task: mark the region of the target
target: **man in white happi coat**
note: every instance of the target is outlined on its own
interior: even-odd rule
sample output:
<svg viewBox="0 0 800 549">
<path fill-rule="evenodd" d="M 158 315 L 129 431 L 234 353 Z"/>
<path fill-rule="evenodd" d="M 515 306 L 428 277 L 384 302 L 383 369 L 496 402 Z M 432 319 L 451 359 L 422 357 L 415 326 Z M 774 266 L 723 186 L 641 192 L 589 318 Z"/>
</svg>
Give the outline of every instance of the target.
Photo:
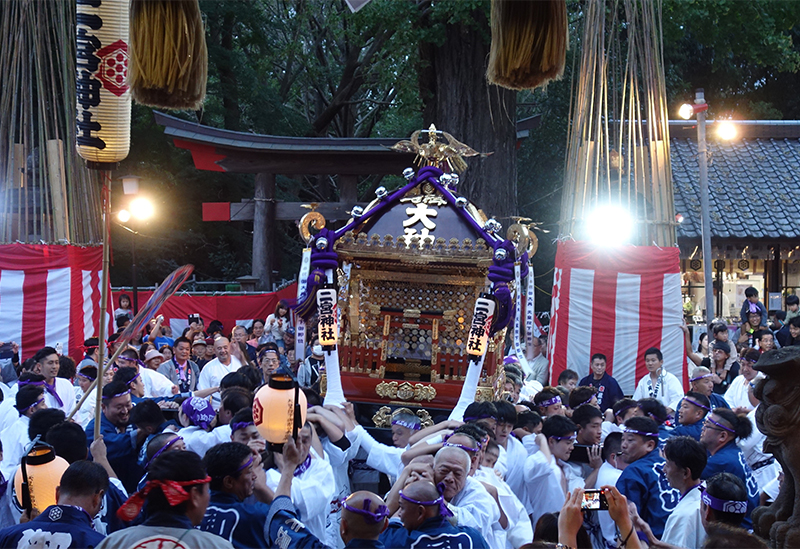
<svg viewBox="0 0 800 549">
<path fill-rule="evenodd" d="M 55 349 L 51 347 L 44 347 L 35 354 L 34 359 L 35 364 L 34 371 L 38 368 L 39 372 L 45 379 L 45 383 L 43 387 L 45 391 L 45 400 L 47 407 L 61 409 L 65 414 L 69 414 L 74 406 L 75 402 L 74 386 L 66 379 L 57 377 L 60 366 L 59 357 Z"/>
</svg>

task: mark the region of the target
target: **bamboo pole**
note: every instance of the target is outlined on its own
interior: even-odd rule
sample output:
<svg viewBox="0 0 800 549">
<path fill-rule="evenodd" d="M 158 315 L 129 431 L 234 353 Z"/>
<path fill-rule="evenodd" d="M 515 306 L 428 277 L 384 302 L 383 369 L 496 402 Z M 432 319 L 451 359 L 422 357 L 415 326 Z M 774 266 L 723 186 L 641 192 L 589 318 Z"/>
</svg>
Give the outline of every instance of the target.
<svg viewBox="0 0 800 549">
<path fill-rule="evenodd" d="M 109 270 L 110 226 L 110 171 L 102 171 L 103 216 L 103 253 L 101 283 L 100 321 L 99 332 L 99 362 L 98 375 L 95 381 L 96 385 L 96 399 L 94 433 L 94 440 L 98 439 L 100 435 L 103 377 L 101 373 L 105 374 L 104 360 L 106 349 L 105 341 L 108 324 L 106 317 L 107 309 Z"/>
</svg>

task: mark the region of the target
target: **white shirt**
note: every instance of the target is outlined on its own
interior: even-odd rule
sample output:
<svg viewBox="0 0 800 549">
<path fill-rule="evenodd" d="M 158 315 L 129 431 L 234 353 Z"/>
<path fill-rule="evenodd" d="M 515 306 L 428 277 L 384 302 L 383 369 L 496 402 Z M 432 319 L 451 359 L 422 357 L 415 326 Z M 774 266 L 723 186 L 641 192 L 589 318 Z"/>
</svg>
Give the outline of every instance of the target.
<svg viewBox="0 0 800 549">
<path fill-rule="evenodd" d="M 89 397 L 86 398 L 73 418 L 73 420 L 85 429 L 88 424 L 95 416 L 96 397 L 95 389 L 93 389 Z M 83 394 L 78 387 L 76 390 L 77 401 Z"/>
<path fill-rule="evenodd" d="M 199 375 L 196 389 L 201 390 L 218 387 L 222 379 L 228 374 L 237 371 L 242 365 L 239 359 L 230 354 L 230 363 L 227 365 L 221 363 L 217 357 L 205 365 Z M 220 393 L 217 392 L 212 395 L 212 405 L 215 410 L 219 410 L 221 403 Z"/>
<path fill-rule="evenodd" d="M 481 466 L 475 474 L 474 478 L 491 485 L 497 489 L 499 502 L 508 520 L 508 527 L 504 530 L 500 529 L 499 522 L 495 523 L 495 538 L 504 541 L 502 545 L 498 542 L 497 547 L 504 547 L 516 549 L 533 540 L 533 528 L 525 507 L 520 500 L 511 490 L 507 483 L 499 476 L 495 470 Z M 498 530 L 502 532 L 502 536 L 498 536 Z"/>
<path fill-rule="evenodd" d="M 0 439 L 3 449 L 3 459 L 0 463 L 0 469 L 5 479 L 11 479 L 13 483 L 13 476 L 23 457 L 25 446 L 30 443 L 28 432 L 30 417 L 24 416 L 18 416 L 17 420 L 0 434 Z"/>
<path fill-rule="evenodd" d="M 237 371 L 242 365 L 238 358 L 231 355 L 229 364 L 227 365 L 221 363 L 217 357 L 205 365 L 202 370 L 198 379 L 197 388 L 199 390 L 208 389 L 214 387 L 218 387 L 223 377 L 228 374 Z"/>
<path fill-rule="evenodd" d="M 748 394 L 750 383 L 744 376 L 740 374 L 733 379 L 723 397 L 730 407 L 732 409 L 739 407 L 742 407 L 751 410 L 752 406 L 749 399 Z M 754 384 L 758 379 L 757 377 L 753 379 Z"/>
<path fill-rule="evenodd" d="M 479 530 L 487 541 L 493 539 L 492 525 L 500 520 L 500 511 L 496 502 L 480 482 L 472 477 L 467 477 L 465 484 L 461 491 L 456 494 L 450 502 L 451 508 L 455 506 L 454 514 L 457 516 L 458 526 L 470 526 Z"/>
<path fill-rule="evenodd" d="M 54 388 L 56 392 L 61 400 L 62 404 L 60 405 L 55 397 L 45 389 L 44 396 L 48 408 L 61 409 L 68 416 L 76 404 L 74 386 L 67 379 L 56 377 L 54 380 Z"/>
<path fill-rule="evenodd" d="M 397 478 L 404 468 L 401 457 L 408 448 L 399 448 L 383 444 L 377 441 L 361 426 L 357 425 L 351 432 L 357 437 L 357 443 L 359 447 L 363 447 L 367 453 L 367 465 L 376 470 L 389 476 L 392 483 Z"/>
<path fill-rule="evenodd" d="M 765 454 L 763 451 L 763 444 L 767 437 L 758 430 L 755 419 L 756 409 L 754 409 L 746 415 L 751 422 L 753 427 L 752 435 L 745 439 L 741 439 L 737 440 L 737 444 L 741 450 L 747 463 L 751 468 L 759 489 L 763 491 L 765 486 L 778 477 L 782 470 L 781 466 L 774 458 L 772 454 Z M 772 463 L 764 464 L 764 463 L 772 458 Z"/>
<path fill-rule="evenodd" d="M 325 544 L 329 546 L 333 545 L 326 529 L 326 522 L 330 509 L 330 504 L 335 494 L 335 486 L 332 468 L 327 462 L 312 455 L 311 463 L 308 469 L 293 479 L 291 490 L 291 500 L 299 512 L 300 519 L 310 532 Z M 281 474 L 275 469 L 271 469 L 266 472 L 266 483 L 273 491 L 277 488 Z"/>
<path fill-rule="evenodd" d="M 659 377 L 660 383 L 657 390 L 653 396 L 652 392 L 654 387 L 649 373 L 640 380 L 633 395 L 633 400 L 638 400 L 651 397 L 657 399 L 666 407 L 672 407 L 673 403 L 684 396 L 684 393 L 682 384 L 675 375 L 662 369 L 662 373 Z"/>
<path fill-rule="evenodd" d="M 499 465 L 501 456 L 503 458 L 505 469 L 501 472 L 510 489 L 522 500 L 525 493 L 523 484 L 524 482 L 523 474 L 525 461 L 528 457 L 528 453 L 522 442 L 515 437 L 509 435 L 507 444 L 507 448 L 499 447 L 500 453 L 498 460 Z"/>
<path fill-rule="evenodd" d="M 614 432 L 623 432 L 623 429 L 615 423 L 606 421 L 603 421 L 601 425 L 601 443 L 604 442 L 606 437 L 610 434 Z"/>
<path fill-rule="evenodd" d="M 596 512 L 603 536 L 606 541 L 608 547 L 612 547 L 617 545 L 616 539 L 617 533 L 616 525 L 607 512 Z M 597 489 L 603 486 L 615 486 L 618 479 L 622 472 L 622 470 L 617 469 L 607 462 L 604 462 L 598 472 L 596 484 Z"/>
<path fill-rule="evenodd" d="M 549 461 L 540 450 L 527 458 L 524 467 L 524 481 L 526 488 L 526 501 L 523 501 L 534 525 L 543 514 L 559 512 L 563 506 L 566 496 L 566 492 L 562 480 L 566 482 L 566 490 L 570 491 L 577 487 L 584 487 L 583 479 L 574 475 L 570 468 L 561 466 L 555 458 L 551 456 Z"/>
<path fill-rule="evenodd" d="M 19 416 L 19 414 L 15 406 L 16 402 L 16 395 L 19 388 L 18 384 L 14 384 L 10 389 L 10 393 L 0 404 L 0 433 L 16 421 Z"/>
<path fill-rule="evenodd" d="M 212 429 L 212 431 L 206 431 L 198 426 L 190 426 L 182 428 L 178 431 L 178 435 L 184 439 L 184 443 L 187 450 L 192 451 L 199 455 L 200 457 L 204 457 L 205 453 L 212 447 L 221 442 L 219 438 L 219 433 L 215 433 L 216 429 Z M 223 442 L 230 442 L 230 433 L 228 433 L 228 439 Z"/>
<path fill-rule="evenodd" d="M 144 367 L 140 367 L 139 372 L 145 388 L 145 398 L 166 397 L 172 397 L 174 384 L 164 375 L 154 370 Z"/>
<path fill-rule="evenodd" d="M 344 549 L 344 544 L 339 534 L 341 514 L 341 506 L 337 503 L 351 494 L 351 486 L 348 471 L 349 461 L 354 459 L 358 451 L 358 446 L 351 443 L 347 450 L 343 450 L 331 442 L 326 436 L 320 439 L 324 452 L 323 458 L 331 465 L 335 488 L 326 523 L 326 528 L 329 538 L 335 542 L 338 549 Z"/>
<path fill-rule="evenodd" d="M 679 502 L 668 518 L 661 538 L 662 542 L 678 547 L 697 548 L 702 547 L 705 539 L 706 533 L 701 521 L 700 507 L 701 503 L 701 493 L 697 487 L 689 491 Z"/>
</svg>

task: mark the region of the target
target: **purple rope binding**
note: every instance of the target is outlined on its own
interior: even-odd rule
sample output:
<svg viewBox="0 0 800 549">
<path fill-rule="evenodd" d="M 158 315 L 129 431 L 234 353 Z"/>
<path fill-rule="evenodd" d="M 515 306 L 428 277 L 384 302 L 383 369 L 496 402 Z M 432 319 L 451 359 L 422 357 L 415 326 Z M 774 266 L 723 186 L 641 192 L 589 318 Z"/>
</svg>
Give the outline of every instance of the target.
<svg viewBox="0 0 800 549">
<path fill-rule="evenodd" d="M 508 240 L 494 242 L 494 250 L 493 265 L 489 267 L 488 278 L 493 284 L 493 294 L 497 304 L 497 308 L 490 335 L 495 334 L 506 327 L 513 317 L 515 308 L 511 293 L 508 284 L 514 280 L 515 249 L 513 243 Z M 503 260 L 497 259 L 497 251 L 501 249 L 505 250 L 506 256 Z"/>
<path fill-rule="evenodd" d="M 318 288 L 327 281 L 325 270 L 338 268 L 338 255 L 333 249 L 337 235 L 334 231 L 324 228 L 314 237 L 311 243 L 311 269 L 307 281 L 306 293 L 294 303 L 288 303 L 302 319 L 307 320 L 312 316 L 316 309 L 316 293 Z M 323 238 L 327 240 L 327 245 L 321 249 L 316 246 Z"/>
<path fill-rule="evenodd" d="M 382 521 L 389 516 L 389 508 L 385 505 L 379 505 L 374 512 L 370 511 L 371 500 L 367 498 L 363 502 L 363 509 L 358 509 L 347 504 L 347 499 L 343 499 L 341 503 L 344 509 L 362 515 L 365 521 L 369 523 L 376 524 Z"/>
</svg>

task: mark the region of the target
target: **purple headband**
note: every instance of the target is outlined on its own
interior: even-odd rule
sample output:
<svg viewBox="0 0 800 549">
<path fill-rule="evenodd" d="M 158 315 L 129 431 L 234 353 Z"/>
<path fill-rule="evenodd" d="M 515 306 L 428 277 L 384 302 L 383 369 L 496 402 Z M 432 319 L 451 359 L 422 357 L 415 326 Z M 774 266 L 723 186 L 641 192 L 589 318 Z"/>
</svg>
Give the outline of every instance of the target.
<svg viewBox="0 0 800 549">
<path fill-rule="evenodd" d="M 153 455 L 151 459 L 146 462 L 143 469 L 148 469 L 150 464 L 158 457 L 165 452 L 179 440 L 184 440 L 181 436 L 177 435 L 169 441 Z"/>
<path fill-rule="evenodd" d="M 78 372 L 77 375 L 81 377 L 85 378 L 91 381 L 93 381 L 97 378 L 85 374 L 81 372 Z"/>
<path fill-rule="evenodd" d="M 207 430 L 216 415 L 210 403 L 205 399 L 198 397 L 193 397 L 183 401 L 181 408 L 183 412 L 191 421 L 194 424 L 205 430 Z"/>
<path fill-rule="evenodd" d="M 709 412 L 711 411 L 710 407 L 708 407 L 688 397 L 684 397 L 684 400 L 696 406 Z"/>
<path fill-rule="evenodd" d="M 576 440 L 576 435 L 572 434 L 574 435 L 566 436 L 555 436 L 549 437 L 560 441 L 565 440 Z"/>
<path fill-rule="evenodd" d="M 519 359 L 514 355 L 509 355 L 504 358 L 504 364 L 519 364 Z"/>
<path fill-rule="evenodd" d="M 582 402 L 575 407 L 575 409 L 583 405 L 589 404 L 591 401 L 593 397 L 594 399 L 596 395 L 593 394 L 589 399 L 583 402 Z"/>
<path fill-rule="evenodd" d="M 421 429 L 421 425 L 419 424 L 397 419 L 393 419 L 391 422 L 391 425 L 399 425 L 415 431 Z"/>
<path fill-rule="evenodd" d="M 24 408 L 20 409 L 18 409 L 19 414 L 21 415 L 26 411 L 36 406 L 42 402 L 44 401 L 44 397 L 43 397 L 36 401 L 32 404 Z"/>
<path fill-rule="evenodd" d="M 637 430 L 626 427 L 623 431 L 625 433 L 636 434 L 645 437 L 659 438 L 659 434 L 658 433 L 654 433 L 642 431 Z"/>
<path fill-rule="evenodd" d="M 703 379 L 708 378 L 713 376 L 713 374 L 712 373 L 708 373 L 690 379 L 689 381 L 692 382 Z"/>
<path fill-rule="evenodd" d="M 497 419 L 494 415 L 488 414 L 484 414 L 486 415 L 464 417 L 463 420 L 465 422 L 473 421 L 477 421 L 483 419 L 492 419 L 497 420 Z"/>
<path fill-rule="evenodd" d="M 110 400 L 119 397 L 124 396 L 131 393 L 131 389 L 129 389 L 125 391 L 114 395 L 108 396 L 102 396 L 103 401 L 104 400 Z"/>
<path fill-rule="evenodd" d="M 561 403 L 561 398 L 560 396 L 556 396 L 548 400 L 542 402 L 537 405 L 540 407 L 545 407 L 559 403 Z"/>
<path fill-rule="evenodd" d="M 713 420 L 709 417 L 706 417 L 706 421 L 710 422 L 715 425 L 722 429 L 735 435 L 737 433 L 732 429 L 727 427 Z"/>
<path fill-rule="evenodd" d="M 443 483 L 439 483 L 436 488 L 439 492 L 439 497 L 431 501 L 421 501 L 413 499 L 405 495 L 401 490 L 399 493 L 399 497 L 409 502 L 417 505 L 428 506 L 438 505 L 439 509 L 440 515 L 444 517 L 450 517 L 454 515 L 447 506 L 442 495 L 443 491 Z"/>
<path fill-rule="evenodd" d="M 347 504 L 347 499 L 343 499 L 341 503 L 344 509 L 362 515 L 367 523 L 376 524 L 387 518 L 390 514 L 388 507 L 385 505 L 379 505 L 375 511 L 370 511 L 371 500 L 367 497 L 363 502 L 363 509 L 358 509 Z"/>
<path fill-rule="evenodd" d="M 702 501 L 708 506 L 718 511 L 740 514 L 746 514 L 747 510 L 747 501 L 734 501 L 724 500 L 711 496 L 705 489 L 701 491 Z"/>
<path fill-rule="evenodd" d="M 128 383 L 128 385 L 132 384 L 136 379 L 140 377 L 140 373 L 138 373 L 130 379 Z"/>
<path fill-rule="evenodd" d="M 232 423 L 230 424 L 231 428 L 231 434 L 232 434 L 237 431 L 254 425 L 254 422 L 250 421 L 252 422 L 242 422 Z"/>
<path fill-rule="evenodd" d="M 469 452 L 475 452 L 480 451 L 483 447 L 481 441 L 475 441 L 477 445 L 477 448 L 471 448 L 461 445 L 454 443 L 450 443 L 448 442 L 451 437 L 457 435 L 463 435 L 472 438 L 472 437 L 463 433 L 450 433 L 443 438 L 443 446 L 459 447 Z"/>
<path fill-rule="evenodd" d="M 628 410 L 635 407 L 638 407 L 638 404 L 632 404 L 621 408 L 616 414 L 615 412 L 615 416 L 622 416 Z"/>
<path fill-rule="evenodd" d="M 235 472 L 237 474 L 239 473 L 248 467 L 253 463 L 254 459 L 252 453 L 248 461 L 237 469 Z"/>
<path fill-rule="evenodd" d="M 21 386 L 31 385 L 36 386 L 41 386 L 45 385 L 45 381 L 18 381 L 18 385 Z"/>
</svg>

